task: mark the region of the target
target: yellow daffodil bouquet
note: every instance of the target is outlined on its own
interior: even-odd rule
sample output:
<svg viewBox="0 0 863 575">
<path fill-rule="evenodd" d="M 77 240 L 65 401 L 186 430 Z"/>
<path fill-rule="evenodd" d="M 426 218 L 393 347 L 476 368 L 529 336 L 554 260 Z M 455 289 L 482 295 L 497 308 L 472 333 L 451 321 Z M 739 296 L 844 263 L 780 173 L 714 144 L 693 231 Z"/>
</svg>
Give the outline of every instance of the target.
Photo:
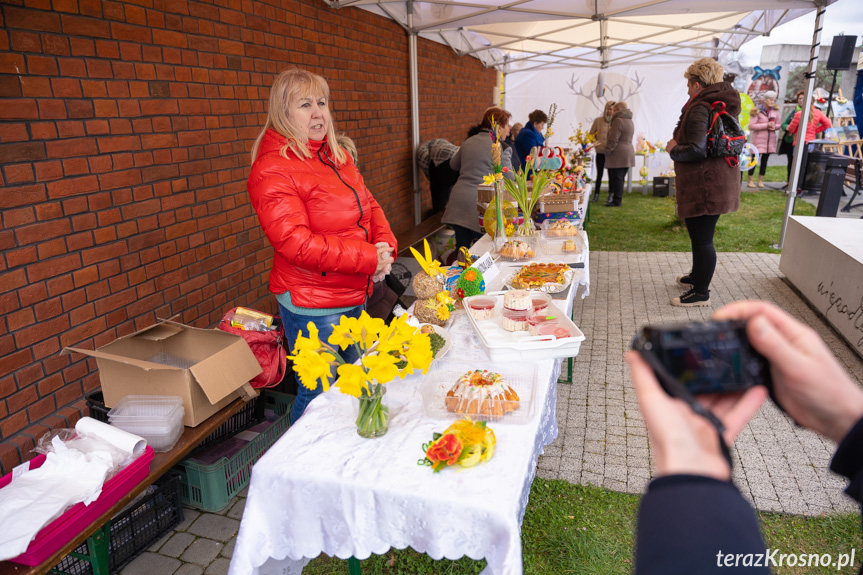
<svg viewBox="0 0 863 575">
<path fill-rule="evenodd" d="M 341 392 L 359 399 L 360 404 L 357 425 L 358 433 L 366 437 L 377 437 L 384 434 L 388 428 L 389 410 L 382 402 L 385 384 L 398 377 L 409 375 L 415 370 L 427 372 L 433 358 L 430 336 L 408 324 L 406 314 L 392 320 L 389 325 L 379 318 L 372 318 L 364 310 L 359 318 L 342 316 L 325 344 L 320 340 L 317 327 L 311 322 L 307 325 L 309 336 L 298 336 L 290 359 L 302 385 L 313 391 L 320 384 L 324 391 L 328 391 L 335 366 L 337 375 L 334 385 Z M 345 350 L 352 345 L 361 357 L 355 364 L 346 364 L 336 349 Z"/>
</svg>

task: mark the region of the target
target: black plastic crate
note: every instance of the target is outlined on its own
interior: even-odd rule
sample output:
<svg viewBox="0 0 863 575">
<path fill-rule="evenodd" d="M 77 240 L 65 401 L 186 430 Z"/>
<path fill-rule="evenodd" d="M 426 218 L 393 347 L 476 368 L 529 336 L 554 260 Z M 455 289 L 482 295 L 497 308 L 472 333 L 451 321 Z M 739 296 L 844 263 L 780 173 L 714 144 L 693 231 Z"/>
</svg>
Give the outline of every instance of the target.
<svg viewBox="0 0 863 575">
<path fill-rule="evenodd" d="M 183 520 L 180 478 L 178 474 L 170 472 L 153 484 L 155 489 L 113 518 L 109 521 L 109 573 L 117 573 L 126 565 Z M 59 564 L 52 569 L 51 573 L 63 575 L 92 575 L 93 571 L 90 561 L 88 543 L 84 542 L 81 546 L 61 560 Z"/>
<path fill-rule="evenodd" d="M 235 434 L 245 430 L 257 423 L 263 421 L 265 404 L 260 395 L 245 404 L 242 408 L 200 443 L 190 455 L 196 453 L 202 448 L 234 436 Z M 109 423 L 108 414 L 111 409 L 104 405 L 103 395 L 100 389 L 84 395 L 91 417 L 105 423 Z"/>
</svg>

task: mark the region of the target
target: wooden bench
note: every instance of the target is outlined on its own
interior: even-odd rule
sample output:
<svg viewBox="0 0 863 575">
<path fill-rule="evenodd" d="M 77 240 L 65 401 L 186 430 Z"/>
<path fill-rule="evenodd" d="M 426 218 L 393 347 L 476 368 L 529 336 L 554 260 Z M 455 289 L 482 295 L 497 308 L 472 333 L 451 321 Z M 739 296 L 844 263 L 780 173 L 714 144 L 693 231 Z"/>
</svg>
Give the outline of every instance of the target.
<svg viewBox="0 0 863 575">
<path fill-rule="evenodd" d="M 118 513 L 132 500 L 183 459 L 206 438 L 240 410 L 245 404 L 244 399 L 238 399 L 196 427 L 192 428 L 186 427 L 178 442 L 170 452 L 156 453 L 150 465 L 150 473 L 146 478 L 109 509 L 97 520 L 71 540 L 51 557 L 39 566 L 32 566 L 21 565 L 10 562 L 0 562 L 0 575 L 39 575 L 47 573 L 67 555 L 87 540 L 90 550 L 96 550 L 96 556 L 92 566 L 94 575 L 108 575 L 108 541 L 110 534 L 106 525 L 111 518 Z"/>
<path fill-rule="evenodd" d="M 444 212 L 438 212 L 419 224 L 396 236 L 399 248 L 399 255 L 410 255 L 409 248 L 422 242 L 422 240 L 431 236 L 446 226 L 440 222 Z M 422 246 L 418 249 L 422 254 Z"/>
</svg>

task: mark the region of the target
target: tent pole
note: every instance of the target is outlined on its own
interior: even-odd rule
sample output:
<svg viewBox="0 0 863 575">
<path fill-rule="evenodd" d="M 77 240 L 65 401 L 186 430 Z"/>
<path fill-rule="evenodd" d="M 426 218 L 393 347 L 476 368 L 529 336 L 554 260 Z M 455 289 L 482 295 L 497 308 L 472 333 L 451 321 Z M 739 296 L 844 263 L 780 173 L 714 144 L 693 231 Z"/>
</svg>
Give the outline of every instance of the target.
<svg viewBox="0 0 863 575">
<path fill-rule="evenodd" d="M 811 101 L 815 80 L 819 55 L 823 16 L 826 10 L 821 0 L 816 0 L 816 16 L 808 69 L 806 76 L 808 80 L 806 87 L 803 106 L 798 128 L 797 144 L 794 148 L 793 162 L 791 168 L 791 181 L 788 182 L 786 190 L 786 204 L 783 218 L 779 243 L 774 247 L 781 250 L 783 247 L 789 218 L 793 212 L 797 190 L 800 168 L 805 144 L 805 135 L 811 108 Z"/>
<path fill-rule="evenodd" d="M 413 0 L 408 0 L 407 5 L 407 24 L 409 59 L 409 72 L 411 111 L 412 165 L 414 200 L 414 213 L 415 225 L 419 225 L 422 220 L 421 195 L 419 183 L 419 170 L 416 159 L 417 152 L 420 144 L 419 121 L 418 67 L 417 44 L 417 33 L 413 26 Z"/>
</svg>

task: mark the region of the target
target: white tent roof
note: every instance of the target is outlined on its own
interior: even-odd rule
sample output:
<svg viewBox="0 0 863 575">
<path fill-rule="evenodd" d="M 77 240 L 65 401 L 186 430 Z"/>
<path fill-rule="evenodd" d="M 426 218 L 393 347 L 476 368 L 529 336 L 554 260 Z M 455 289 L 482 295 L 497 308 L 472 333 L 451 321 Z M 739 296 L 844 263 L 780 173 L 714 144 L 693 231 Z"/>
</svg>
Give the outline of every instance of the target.
<svg viewBox="0 0 863 575">
<path fill-rule="evenodd" d="M 419 36 L 450 45 L 457 53 L 474 55 L 487 66 L 510 72 L 578 66 L 602 68 L 618 64 L 689 62 L 695 57 L 717 56 L 722 52 L 736 50 L 749 39 L 770 33 L 775 27 L 813 10 L 816 6 L 813 0 L 456 0 L 412 1 L 408 0 L 326 0 L 333 7 L 358 7 L 389 17 Z M 836 0 L 825 0 L 824 6 Z"/>
</svg>

